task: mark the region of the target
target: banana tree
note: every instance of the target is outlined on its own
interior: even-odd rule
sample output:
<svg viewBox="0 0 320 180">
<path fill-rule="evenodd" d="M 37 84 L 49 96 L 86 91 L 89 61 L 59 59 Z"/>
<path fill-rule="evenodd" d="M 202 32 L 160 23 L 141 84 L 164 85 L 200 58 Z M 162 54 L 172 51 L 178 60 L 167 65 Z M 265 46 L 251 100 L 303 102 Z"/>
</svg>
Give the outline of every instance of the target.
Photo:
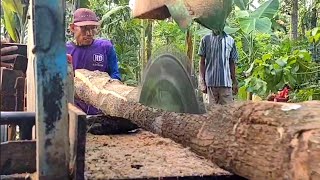
<svg viewBox="0 0 320 180">
<path fill-rule="evenodd" d="M 1 2 L 3 13 L 4 26 L 6 31 L 9 35 L 12 40 L 17 43 L 25 43 L 26 39 L 26 32 L 27 22 L 26 17 L 27 19 L 28 4 L 28 0 L 1 0 Z"/>
</svg>

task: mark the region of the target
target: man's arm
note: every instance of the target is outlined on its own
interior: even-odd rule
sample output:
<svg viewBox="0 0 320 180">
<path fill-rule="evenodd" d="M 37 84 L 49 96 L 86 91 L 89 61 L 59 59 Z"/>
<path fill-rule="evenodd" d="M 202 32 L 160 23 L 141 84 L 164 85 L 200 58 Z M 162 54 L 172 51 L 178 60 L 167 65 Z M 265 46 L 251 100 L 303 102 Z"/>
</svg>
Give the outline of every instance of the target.
<svg viewBox="0 0 320 180">
<path fill-rule="evenodd" d="M 230 70 L 232 82 L 233 84 L 237 84 L 236 73 L 236 66 L 233 60 L 232 59 L 229 63 L 230 67 Z"/>
<path fill-rule="evenodd" d="M 232 50 L 231 50 L 229 62 L 231 78 L 232 80 L 233 93 L 236 94 L 238 93 L 238 84 L 236 76 L 236 64 L 238 60 L 238 55 L 237 50 L 234 42 L 233 46 Z"/>
<path fill-rule="evenodd" d="M 205 38 L 206 37 L 202 38 L 199 48 L 198 54 L 201 58 L 199 64 L 200 62 L 199 66 L 199 70 L 201 81 L 200 79 L 201 86 L 200 86 L 203 93 L 207 93 L 206 81 L 205 77 L 205 73 L 206 69 L 205 65 L 206 51 L 206 47 Z"/>
<path fill-rule="evenodd" d="M 14 46 L 2 47 L 2 44 L 7 42 L 5 40 L 1 40 L 1 67 L 12 68 L 12 64 L 8 63 L 6 63 L 2 62 L 2 61 L 6 61 L 14 59 L 18 56 L 18 54 L 8 55 L 5 54 L 12 52 L 13 51 L 14 51 L 18 50 L 18 46 Z"/>
<path fill-rule="evenodd" d="M 206 70 L 205 65 L 205 57 L 201 56 L 200 63 L 200 67 L 199 65 L 200 69 L 200 75 L 204 83 L 205 83 L 205 68 Z"/>
<path fill-rule="evenodd" d="M 118 65 L 118 60 L 115 49 L 116 48 L 112 47 L 109 53 L 108 58 L 108 67 L 107 71 L 111 78 L 113 79 L 117 79 L 121 81 L 121 76 Z"/>
</svg>

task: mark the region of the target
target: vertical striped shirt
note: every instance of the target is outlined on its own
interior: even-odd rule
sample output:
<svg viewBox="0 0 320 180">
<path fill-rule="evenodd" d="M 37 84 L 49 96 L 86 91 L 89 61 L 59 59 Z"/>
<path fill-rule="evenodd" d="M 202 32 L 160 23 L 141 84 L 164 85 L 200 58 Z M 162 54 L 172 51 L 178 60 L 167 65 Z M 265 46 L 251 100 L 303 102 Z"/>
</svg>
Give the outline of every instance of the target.
<svg viewBox="0 0 320 180">
<path fill-rule="evenodd" d="M 229 62 L 232 61 L 237 64 L 238 59 L 238 55 L 234 39 L 230 36 L 224 33 L 221 35 L 215 35 L 212 33 L 203 37 L 201 41 L 198 54 L 205 58 L 205 78 L 207 87 L 232 87 L 232 82 Z"/>
</svg>

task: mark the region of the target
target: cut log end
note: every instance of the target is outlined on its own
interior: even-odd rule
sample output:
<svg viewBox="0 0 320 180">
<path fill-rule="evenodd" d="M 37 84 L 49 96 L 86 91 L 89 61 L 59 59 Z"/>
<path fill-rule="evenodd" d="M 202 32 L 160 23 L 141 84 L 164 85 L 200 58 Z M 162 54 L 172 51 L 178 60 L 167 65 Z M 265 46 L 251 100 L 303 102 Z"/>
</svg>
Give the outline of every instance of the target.
<svg viewBox="0 0 320 180">
<path fill-rule="evenodd" d="M 165 4 L 166 0 L 151 1 L 149 0 L 136 0 L 134 5 L 133 12 L 133 16 L 134 18 L 145 19 L 152 19 L 163 20 L 171 16 L 168 9 Z"/>
<path fill-rule="evenodd" d="M 167 7 L 165 6 L 155 9 L 151 10 L 152 11 L 145 12 L 141 14 L 137 14 L 133 16 L 134 18 L 141 19 L 150 19 L 159 20 L 163 20 L 167 18 L 171 17 L 171 15 Z"/>
</svg>

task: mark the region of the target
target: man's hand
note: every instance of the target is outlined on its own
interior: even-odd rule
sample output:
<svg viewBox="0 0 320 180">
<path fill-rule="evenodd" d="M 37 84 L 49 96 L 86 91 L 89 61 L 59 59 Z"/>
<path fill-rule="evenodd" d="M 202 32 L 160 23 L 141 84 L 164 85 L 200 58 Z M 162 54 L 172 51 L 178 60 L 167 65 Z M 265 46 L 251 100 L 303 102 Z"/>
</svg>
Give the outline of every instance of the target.
<svg viewBox="0 0 320 180">
<path fill-rule="evenodd" d="M 202 92 L 205 94 L 207 94 L 207 89 L 206 85 L 204 89 L 202 89 Z"/>
<path fill-rule="evenodd" d="M 238 93 L 238 84 L 236 83 L 234 83 L 232 87 L 233 95 L 239 94 Z"/>
<path fill-rule="evenodd" d="M 206 80 L 202 80 L 200 83 L 200 87 L 199 87 L 202 92 L 203 93 L 207 94 L 207 87 L 205 81 Z"/>
<path fill-rule="evenodd" d="M 1 48 L 1 63 L 0 65 L 1 67 L 12 68 L 13 65 L 12 64 L 3 62 L 4 61 L 6 61 L 14 59 L 18 56 L 18 54 L 8 55 L 4 55 L 10 52 L 15 51 L 18 49 L 18 46 L 8 46 L 10 47 L 5 47 Z"/>
<path fill-rule="evenodd" d="M 69 54 L 67 54 L 67 60 L 69 64 L 72 64 L 72 60 L 73 60 L 71 55 Z"/>
<path fill-rule="evenodd" d="M 112 77 L 109 81 L 110 83 L 115 84 L 124 84 L 124 83 L 117 79 L 112 79 Z"/>
<path fill-rule="evenodd" d="M 1 50 L 1 67 L 3 67 L 12 68 L 12 64 L 2 62 L 5 61 L 6 61 L 14 59 L 18 56 L 18 54 L 10 55 L 6 55 L 7 53 L 18 50 L 18 46 L 11 46 L 7 47 L 2 47 Z M 1 44 L 7 42 L 5 41 L 1 40 Z"/>
</svg>

